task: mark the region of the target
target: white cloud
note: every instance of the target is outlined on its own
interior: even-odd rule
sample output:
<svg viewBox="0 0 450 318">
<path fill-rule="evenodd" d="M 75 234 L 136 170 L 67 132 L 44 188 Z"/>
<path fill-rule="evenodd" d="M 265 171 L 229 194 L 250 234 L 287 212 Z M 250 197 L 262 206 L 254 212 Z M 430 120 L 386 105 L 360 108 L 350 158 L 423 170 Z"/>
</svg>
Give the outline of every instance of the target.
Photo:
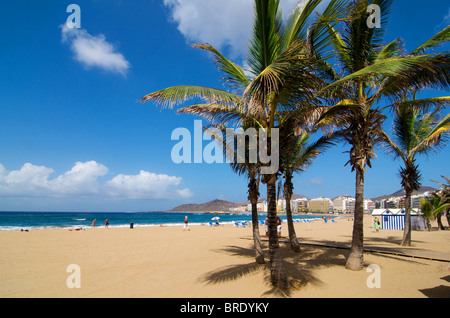
<svg viewBox="0 0 450 318">
<path fill-rule="evenodd" d="M 310 181 L 311 185 L 315 186 L 319 186 L 323 185 L 324 182 L 322 178 L 320 177 L 314 177 L 316 178 L 311 178 Z"/>
<path fill-rule="evenodd" d="M 62 41 L 69 44 L 76 60 L 88 68 L 97 67 L 106 71 L 118 73 L 125 75 L 130 66 L 130 64 L 121 53 L 117 52 L 115 47 L 106 41 L 105 36 L 102 34 L 95 36 L 90 35 L 85 29 L 69 28 L 65 24 L 61 26 L 62 32 Z"/>
<path fill-rule="evenodd" d="M 252 0 L 230 0 L 226 1 L 220 0 L 164 0 L 164 4 L 171 10 L 171 17 L 178 25 L 178 29 L 189 42 L 209 43 L 218 49 L 230 48 L 230 53 L 233 58 L 242 57 L 246 54 L 253 24 L 254 9 Z M 281 0 L 281 7 L 285 17 L 294 7 L 299 0 Z"/>
<path fill-rule="evenodd" d="M 100 190 L 100 186 L 97 181 L 97 178 L 106 175 L 108 172 L 108 168 L 94 161 L 90 161 L 85 163 L 77 162 L 71 170 L 59 176 L 55 179 L 50 181 L 51 187 L 52 190 L 58 193 L 65 194 L 87 194 L 98 193 Z"/>
<path fill-rule="evenodd" d="M 103 184 L 98 183 L 98 178 L 107 175 L 108 167 L 94 161 L 84 162 L 77 162 L 72 169 L 52 179 L 49 177 L 54 173 L 53 169 L 28 163 L 24 164 L 20 170 L 7 171 L 4 166 L 0 163 L 0 197 L 51 197 L 66 198 L 80 196 L 96 196 L 108 198 L 129 199 L 183 199 L 191 197 L 192 193 L 188 188 L 180 189 L 179 185 L 183 182 L 181 178 L 162 174 L 158 174 L 142 171 L 137 175 L 128 175 L 120 174 Z"/>
<path fill-rule="evenodd" d="M 450 24 L 450 6 L 449 6 L 447 14 L 444 16 L 443 21 L 439 24 L 435 26 L 435 31 L 436 33 L 441 31 Z"/>
<path fill-rule="evenodd" d="M 121 198 L 123 197 L 135 199 L 144 199 L 149 198 L 160 199 L 181 198 L 187 198 L 192 196 L 190 189 L 179 189 L 173 188 L 180 185 L 182 180 L 181 178 L 162 174 L 156 174 L 141 170 L 138 175 L 125 175 L 121 174 L 116 176 L 105 184 L 105 188 L 109 194 L 114 197 Z"/>
</svg>

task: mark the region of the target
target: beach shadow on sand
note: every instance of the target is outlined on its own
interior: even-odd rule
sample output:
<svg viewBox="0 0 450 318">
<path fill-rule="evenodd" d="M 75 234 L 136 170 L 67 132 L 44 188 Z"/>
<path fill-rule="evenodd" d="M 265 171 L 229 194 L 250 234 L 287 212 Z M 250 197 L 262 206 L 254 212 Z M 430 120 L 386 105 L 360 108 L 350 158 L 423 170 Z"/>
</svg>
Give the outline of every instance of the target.
<svg viewBox="0 0 450 318">
<path fill-rule="evenodd" d="M 300 290 L 308 284 L 321 285 L 324 283 L 313 274 L 315 269 L 334 266 L 345 266 L 346 258 L 348 251 L 331 248 L 302 246 L 299 253 L 292 252 L 289 244 L 284 244 L 280 243 L 280 251 L 283 262 L 283 266 L 285 273 L 289 280 L 291 288 L 287 290 L 273 287 L 270 281 L 270 271 L 268 265 L 268 258 L 269 252 L 267 248 L 263 249 L 266 257 L 266 264 L 258 264 L 254 261 L 255 251 L 252 243 L 248 248 L 237 246 L 228 246 L 214 251 L 221 253 L 225 253 L 242 258 L 253 260 L 248 263 L 225 266 L 206 273 L 199 278 L 200 282 L 208 284 L 218 284 L 237 280 L 246 276 L 263 272 L 264 281 L 268 288 L 261 296 L 274 297 L 290 297 L 292 292 Z"/>
</svg>

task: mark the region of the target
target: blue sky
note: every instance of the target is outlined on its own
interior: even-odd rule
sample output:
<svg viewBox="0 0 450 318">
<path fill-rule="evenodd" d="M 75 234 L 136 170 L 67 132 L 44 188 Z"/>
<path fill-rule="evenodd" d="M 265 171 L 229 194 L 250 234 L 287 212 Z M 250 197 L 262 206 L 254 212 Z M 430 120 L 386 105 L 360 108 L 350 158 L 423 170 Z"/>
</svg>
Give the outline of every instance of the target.
<svg viewBox="0 0 450 318">
<path fill-rule="evenodd" d="M 161 109 L 150 103 L 138 103 L 140 97 L 166 87 L 187 84 L 221 87 L 220 76 L 208 55 L 188 44 L 209 42 L 241 64 L 252 22 L 252 1 L 192 0 L 72 0 L 24 1 L 1 1 L 0 8 L 0 91 L 0 210 L 24 211 L 144 211 L 169 209 L 181 203 L 204 202 L 217 198 L 238 202 L 247 201 L 246 178 L 234 175 L 227 164 L 174 164 L 170 152 L 176 141 L 171 140 L 171 132 L 180 126 L 193 131 L 195 117 L 175 114 L 175 110 Z M 430 4 L 423 1 L 397 0 L 393 6 L 385 42 L 398 37 L 404 39 L 406 48 L 409 52 L 450 23 L 450 7 L 447 1 L 435 0 Z M 332 197 L 354 193 L 354 175 L 346 164 L 348 146 L 340 145 L 329 150 L 314 163 L 309 170 L 294 179 L 295 192 L 312 198 L 320 196 Z M 400 163 L 378 151 L 378 158 L 366 175 L 366 198 L 392 193 L 400 188 L 398 170 Z M 434 186 L 430 179 L 441 180 L 440 175 L 449 175 L 450 148 L 446 147 L 437 155 L 419 158 L 423 185 Z M 63 26 L 70 14 L 65 10 L 72 2 L 81 8 L 81 29 L 69 30 Z M 287 13 L 295 4 L 295 0 L 280 0 Z M 442 96 L 449 92 L 437 92 Z"/>
</svg>

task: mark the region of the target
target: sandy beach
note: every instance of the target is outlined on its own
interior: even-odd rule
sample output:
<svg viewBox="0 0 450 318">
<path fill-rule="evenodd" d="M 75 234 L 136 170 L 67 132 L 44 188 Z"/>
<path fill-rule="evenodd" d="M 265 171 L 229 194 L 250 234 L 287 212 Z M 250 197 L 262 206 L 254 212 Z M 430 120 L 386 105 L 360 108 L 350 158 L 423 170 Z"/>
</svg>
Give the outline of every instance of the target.
<svg viewBox="0 0 450 318">
<path fill-rule="evenodd" d="M 109 228 L 98 228 L 81 231 L 57 230 L 39 230 L 27 232 L 0 231 L 0 298 L 58 297 L 69 298 L 116 297 L 184 298 L 258 298 L 262 297 L 323 298 L 360 297 L 405 298 L 450 297 L 450 262 L 375 253 L 365 253 L 365 265 L 379 265 L 379 288 L 369 288 L 367 281 L 372 273 L 365 269 L 356 273 L 345 269 L 345 260 L 348 253 L 347 249 L 302 245 L 302 251 L 297 254 L 290 251 L 288 245 L 282 242 L 280 246 L 285 258 L 285 269 L 294 286 L 285 294 L 273 289 L 268 282 L 266 266 L 254 264 L 251 228 L 238 228 L 229 224 L 221 227 L 191 226 L 191 231 L 183 231 L 181 227 Z M 412 247 L 404 248 L 399 246 L 403 231 L 381 231 L 377 233 L 371 228 L 371 217 L 365 217 L 365 246 L 389 247 L 395 249 L 438 253 L 450 255 L 450 231 L 413 231 L 412 236 Z M 310 223 L 295 223 L 296 231 L 301 243 L 350 243 L 353 222 L 343 218 L 334 223 L 318 221 Z M 68 288 L 67 281 L 73 272 L 67 270 L 71 264 L 78 265 L 80 288 Z M 286 223 L 282 231 L 283 236 L 288 236 Z M 260 226 L 261 235 L 265 230 Z"/>
</svg>

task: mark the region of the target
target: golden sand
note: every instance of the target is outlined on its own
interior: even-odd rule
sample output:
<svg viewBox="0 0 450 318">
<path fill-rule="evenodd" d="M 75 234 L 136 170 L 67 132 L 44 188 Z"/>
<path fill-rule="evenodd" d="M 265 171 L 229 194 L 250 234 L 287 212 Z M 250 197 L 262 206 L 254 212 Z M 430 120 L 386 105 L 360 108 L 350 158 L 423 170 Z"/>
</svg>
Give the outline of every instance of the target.
<svg viewBox="0 0 450 318">
<path fill-rule="evenodd" d="M 356 272 L 345 269 L 345 261 L 349 250 L 308 245 L 302 245 L 302 251 L 297 254 L 290 251 L 288 244 L 280 243 L 280 248 L 284 256 L 286 273 L 293 282 L 291 290 L 281 294 L 270 286 L 266 267 L 255 264 L 250 228 L 238 228 L 230 225 L 220 227 L 192 226 L 190 231 L 183 231 L 181 227 L 112 228 L 87 229 L 83 231 L 53 230 L 39 230 L 27 232 L 0 231 L 0 297 L 108 297 L 217 298 L 304 297 L 310 298 L 321 297 L 410 297 L 414 298 L 433 297 L 450 297 L 450 268 L 447 262 L 383 254 L 365 253 L 365 265 L 378 264 L 378 277 L 366 269 Z M 296 231 L 300 242 L 347 243 L 351 242 L 353 222 L 343 218 L 334 223 L 318 221 L 310 223 L 295 223 Z M 450 231 L 413 231 L 410 250 L 450 254 Z M 372 230 L 370 217 L 366 217 L 364 226 L 365 246 L 376 246 L 407 250 L 399 246 L 403 231 L 382 231 L 378 233 Z M 71 264 L 78 265 L 79 271 L 66 271 Z M 80 282 L 80 288 L 69 288 L 70 282 Z M 369 288 L 368 281 L 379 283 L 379 288 Z M 287 237 L 287 226 L 283 226 L 282 235 Z M 264 241 L 266 256 L 268 243 Z"/>
</svg>

